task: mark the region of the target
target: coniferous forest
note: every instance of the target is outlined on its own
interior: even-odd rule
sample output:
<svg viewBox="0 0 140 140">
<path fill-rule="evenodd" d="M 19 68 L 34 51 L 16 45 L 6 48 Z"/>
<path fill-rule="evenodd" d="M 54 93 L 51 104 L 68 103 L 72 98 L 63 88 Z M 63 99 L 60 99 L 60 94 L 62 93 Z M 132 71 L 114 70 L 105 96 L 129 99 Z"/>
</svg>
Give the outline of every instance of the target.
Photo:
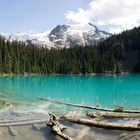
<svg viewBox="0 0 140 140">
<path fill-rule="evenodd" d="M 138 55 L 140 51 L 140 26 L 139 28 L 135 28 L 131 30 L 125 31 L 122 34 L 114 35 L 103 41 L 94 46 L 76 46 L 72 48 L 56 49 L 53 48 L 50 50 L 46 48 L 29 45 L 23 42 L 14 41 L 10 42 L 10 41 L 5 39 L 4 37 L 0 36 L 0 74 L 24 74 L 39 73 L 43 74 L 60 73 L 64 74 L 97 73 L 115 73 L 124 72 L 129 70 L 122 69 L 123 62 L 127 61 L 127 54 L 135 51 Z M 138 57 L 136 64 L 130 72 L 140 72 L 140 57 Z"/>
</svg>

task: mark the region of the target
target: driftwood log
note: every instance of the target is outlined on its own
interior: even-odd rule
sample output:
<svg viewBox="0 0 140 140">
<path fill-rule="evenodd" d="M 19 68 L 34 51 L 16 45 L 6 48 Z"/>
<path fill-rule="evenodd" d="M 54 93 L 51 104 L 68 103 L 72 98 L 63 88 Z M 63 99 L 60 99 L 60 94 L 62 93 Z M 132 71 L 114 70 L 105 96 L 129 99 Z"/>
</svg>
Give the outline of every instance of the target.
<svg viewBox="0 0 140 140">
<path fill-rule="evenodd" d="M 38 100 L 46 101 L 56 103 L 58 104 L 62 104 L 70 106 L 82 108 L 91 109 L 102 111 L 114 112 L 118 112 L 133 113 L 140 113 L 140 110 L 123 110 L 125 109 L 120 106 L 116 107 L 115 109 L 103 108 L 96 106 L 90 106 L 86 105 L 74 104 L 63 102 L 53 100 L 46 98 L 38 98 Z"/>
<path fill-rule="evenodd" d="M 46 124 L 48 126 L 52 128 L 52 130 L 53 134 L 57 135 L 65 140 L 74 140 L 68 136 L 64 133 L 63 132 L 64 129 L 66 129 L 66 127 L 62 125 L 58 122 L 58 118 L 52 113 L 51 112 L 49 113 L 50 119 Z"/>
<path fill-rule="evenodd" d="M 94 118 L 102 117 L 103 118 L 140 118 L 140 113 L 125 113 L 121 112 L 123 113 L 119 112 L 111 112 L 100 111 L 96 112 L 88 112 L 85 114 L 89 117 Z"/>
<path fill-rule="evenodd" d="M 75 117 L 70 116 L 70 117 L 67 115 L 60 117 L 61 120 L 63 120 L 79 124 L 83 124 L 84 125 L 97 127 L 102 128 L 109 129 L 113 130 L 112 129 L 120 130 L 135 131 L 137 130 L 138 132 L 140 129 L 140 128 L 139 124 L 135 124 L 123 123 L 114 123 L 106 122 L 101 119 L 97 118 L 98 119 L 85 119 L 77 117 L 73 116 Z"/>
<path fill-rule="evenodd" d="M 37 124 L 42 123 L 46 123 L 46 118 L 41 118 L 39 119 L 33 119 L 27 120 L 29 119 L 25 120 L 21 120 L 13 121 L 15 120 L 11 121 L 13 120 L 9 121 L 4 121 L 2 122 L 1 120 L 0 125 L 0 127 L 10 126 L 14 126 L 27 125 Z"/>
</svg>

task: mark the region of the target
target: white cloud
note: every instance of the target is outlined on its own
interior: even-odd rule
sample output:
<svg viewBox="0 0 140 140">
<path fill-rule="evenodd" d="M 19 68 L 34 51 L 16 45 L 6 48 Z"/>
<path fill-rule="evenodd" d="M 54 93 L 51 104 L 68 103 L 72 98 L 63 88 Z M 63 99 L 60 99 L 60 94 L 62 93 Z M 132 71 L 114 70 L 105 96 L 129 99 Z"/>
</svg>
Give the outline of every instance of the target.
<svg viewBox="0 0 140 140">
<path fill-rule="evenodd" d="M 122 32 L 123 29 L 121 28 L 110 28 L 109 31 L 111 33 L 118 33 Z"/>
<path fill-rule="evenodd" d="M 66 19 L 75 23 L 88 23 L 86 22 L 92 21 L 98 25 L 102 25 L 105 26 L 110 27 L 109 30 L 110 31 L 114 32 L 116 29 L 116 32 L 135 27 L 140 25 L 140 0 L 91 0 L 91 1 L 88 6 L 87 9 L 83 9 L 81 8 L 77 10 L 79 11 L 69 11 L 66 13 L 65 14 Z M 117 30 L 116 28 L 117 26 Z"/>
<path fill-rule="evenodd" d="M 76 23 L 87 23 L 87 21 L 90 21 L 89 16 L 89 15 L 88 11 L 84 10 L 80 8 L 79 7 L 78 12 L 69 11 L 69 12 L 65 14 L 67 19 L 70 20 L 71 20 Z"/>
</svg>

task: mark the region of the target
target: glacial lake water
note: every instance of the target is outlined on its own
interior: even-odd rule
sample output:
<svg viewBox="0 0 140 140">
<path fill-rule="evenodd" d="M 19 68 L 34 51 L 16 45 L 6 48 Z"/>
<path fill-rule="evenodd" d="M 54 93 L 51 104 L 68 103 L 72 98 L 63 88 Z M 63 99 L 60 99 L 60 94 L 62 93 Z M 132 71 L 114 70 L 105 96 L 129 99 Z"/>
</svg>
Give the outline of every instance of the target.
<svg viewBox="0 0 140 140">
<path fill-rule="evenodd" d="M 31 102 L 33 101 L 37 103 L 38 101 L 41 106 L 41 103 L 36 99 L 39 98 L 49 98 L 55 100 L 71 103 L 83 104 L 95 106 L 98 101 L 102 106 L 102 107 L 106 107 L 110 108 L 114 107 L 114 103 L 118 105 L 123 105 L 124 107 L 129 109 L 134 108 L 140 107 L 140 74 L 130 74 L 110 75 L 98 74 L 96 75 L 46 75 L 24 76 L 6 76 L 0 77 L 0 93 L 4 95 L 5 95 L 6 100 L 21 101 Z M 46 105 L 47 106 L 51 105 L 51 109 L 59 107 L 61 108 L 62 104 L 61 106 L 51 103 L 45 102 L 47 103 L 43 103 L 42 108 Z M 40 106 L 37 106 L 34 108 L 39 109 L 42 107 Z M 4 99 L 3 98 L 2 95 L 0 98 Z"/>
</svg>

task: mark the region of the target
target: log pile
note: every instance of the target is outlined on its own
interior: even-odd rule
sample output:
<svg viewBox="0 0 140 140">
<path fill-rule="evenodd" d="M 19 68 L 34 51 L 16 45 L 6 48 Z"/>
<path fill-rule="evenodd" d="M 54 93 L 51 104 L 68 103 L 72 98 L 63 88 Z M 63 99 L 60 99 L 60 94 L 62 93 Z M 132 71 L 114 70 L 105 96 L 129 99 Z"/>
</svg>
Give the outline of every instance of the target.
<svg viewBox="0 0 140 140">
<path fill-rule="evenodd" d="M 91 118 L 90 119 L 86 119 L 80 118 L 74 115 L 64 115 L 60 117 L 60 120 L 70 121 L 71 122 L 81 124 L 92 126 L 103 128 L 110 129 L 127 130 L 131 130 L 135 131 L 136 130 L 140 130 L 140 123 L 133 123 L 121 122 L 123 123 L 114 122 L 104 121 L 104 118 L 108 119 L 112 118 L 116 119 L 114 118 L 138 118 L 139 120 L 140 116 L 140 110 L 126 110 L 121 106 L 115 106 L 115 109 L 101 108 L 98 106 L 91 106 L 76 104 L 67 103 L 53 100 L 46 98 L 39 98 L 39 100 L 51 102 L 59 104 L 61 104 L 76 107 L 89 109 L 93 109 L 97 111 L 91 112 L 86 113 L 87 116 Z"/>
<path fill-rule="evenodd" d="M 140 110 L 123 110 L 125 109 L 121 106 L 116 106 L 116 108 L 114 109 L 100 108 L 98 105 L 94 107 L 94 106 L 81 105 L 77 104 L 73 104 L 57 101 L 52 100 L 45 98 L 40 98 L 39 100 L 47 101 L 59 104 L 62 104 L 75 107 L 90 109 L 94 109 L 94 112 L 87 112 L 86 115 L 87 116 L 91 118 L 83 118 L 79 117 L 75 114 L 69 113 L 58 118 L 53 113 L 49 112 L 50 120 L 46 122 L 46 116 L 39 119 L 35 118 L 28 119 L 12 120 L 1 120 L 0 123 L 0 127 L 3 126 L 10 126 L 9 129 L 10 133 L 12 136 L 16 136 L 16 132 L 13 126 L 22 125 L 27 125 L 32 124 L 33 128 L 34 128 L 39 131 L 40 131 L 40 128 L 35 124 L 42 123 L 46 123 L 46 125 L 50 127 L 52 131 L 51 132 L 55 135 L 60 137 L 65 140 L 73 140 L 71 137 L 67 136 L 64 132 L 65 129 L 68 129 L 63 125 L 58 122 L 61 120 L 62 120 L 84 125 L 91 126 L 108 129 L 112 129 L 134 131 L 140 131 L 140 123 L 134 123 L 120 122 L 122 123 L 105 121 L 103 120 L 107 119 L 105 120 L 112 118 L 135 118 L 140 119 Z M 4 101 L 4 103 L 5 103 L 7 104 L 8 103 Z"/>
</svg>

